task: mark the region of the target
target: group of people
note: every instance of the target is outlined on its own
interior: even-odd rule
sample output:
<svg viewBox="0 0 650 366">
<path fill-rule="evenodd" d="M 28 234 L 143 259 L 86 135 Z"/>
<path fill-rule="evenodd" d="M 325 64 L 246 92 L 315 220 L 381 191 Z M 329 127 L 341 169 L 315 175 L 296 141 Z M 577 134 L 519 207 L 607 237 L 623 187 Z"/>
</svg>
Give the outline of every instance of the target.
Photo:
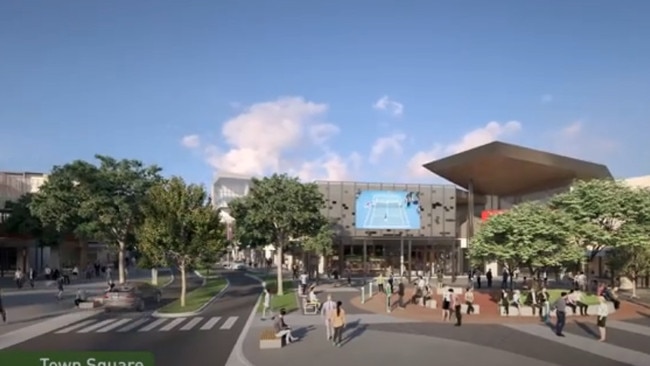
<svg viewBox="0 0 650 366">
<path fill-rule="evenodd" d="M 325 324 L 327 340 L 331 342 L 336 347 L 340 347 L 343 343 L 343 333 L 346 323 L 346 313 L 342 306 L 342 302 L 333 300 L 331 294 L 328 294 L 326 301 L 321 304 L 315 293 L 315 286 L 310 286 L 307 302 L 309 302 L 316 306 Z M 262 320 L 265 320 L 269 315 L 274 322 L 273 325 L 276 337 L 281 338 L 288 344 L 295 342 L 299 339 L 292 334 L 292 328 L 285 322 L 286 311 L 283 307 L 275 317 L 271 306 L 271 299 L 272 295 L 268 289 L 264 286 L 263 293 L 263 301 Z M 301 288 L 304 294 L 306 288 Z"/>
</svg>

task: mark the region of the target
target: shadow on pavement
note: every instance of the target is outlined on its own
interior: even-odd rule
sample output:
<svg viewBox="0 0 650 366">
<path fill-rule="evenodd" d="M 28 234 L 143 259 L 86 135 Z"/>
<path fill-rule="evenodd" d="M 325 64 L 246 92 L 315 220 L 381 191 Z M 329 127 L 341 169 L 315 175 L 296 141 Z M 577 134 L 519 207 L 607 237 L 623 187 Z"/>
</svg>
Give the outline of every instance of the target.
<svg viewBox="0 0 650 366">
<path fill-rule="evenodd" d="M 355 339 L 360 336 L 367 330 L 368 326 L 367 324 L 361 324 L 359 320 L 356 321 L 351 323 L 346 327 L 353 329 L 346 335 L 344 335 L 344 339 L 342 344 L 340 346 L 344 346 Z"/>
<path fill-rule="evenodd" d="M 594 337 L 595 338 L 599 338 L 599 335 L 588 325 L 583 322 L 575 321 L 575 322 L 579 328 L 583 330 L 586 333 Z"/>
<path fill-rule="evenodd" d="M 305 326 L 297 328 L 294 330 L 293 335 L 294 336 L 300 339 L 302 339 L 308 335 L 308 334 L 316 329 L 316 327 L 312 325 L 308 325 L 310 326 Z"/>
</svg>

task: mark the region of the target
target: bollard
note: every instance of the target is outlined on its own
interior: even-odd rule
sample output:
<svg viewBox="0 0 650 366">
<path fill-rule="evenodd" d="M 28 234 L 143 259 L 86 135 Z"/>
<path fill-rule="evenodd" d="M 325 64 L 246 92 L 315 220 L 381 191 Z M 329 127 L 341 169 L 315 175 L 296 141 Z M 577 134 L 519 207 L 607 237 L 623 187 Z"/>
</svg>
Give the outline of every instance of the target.
<svg viewBox="0 0 650 366">
<path fill-rule="evenodd" d="M 361 287 L 361 303 L 364 304 L 365 304 L 365 287 Z"/>
<path fill-rule="evenodd" d="M 371 299 L 373 295 L 372 296 L 373 286 L 372 282 L 369 282 L 368 287 L 368 298 Z"/>
</svg>

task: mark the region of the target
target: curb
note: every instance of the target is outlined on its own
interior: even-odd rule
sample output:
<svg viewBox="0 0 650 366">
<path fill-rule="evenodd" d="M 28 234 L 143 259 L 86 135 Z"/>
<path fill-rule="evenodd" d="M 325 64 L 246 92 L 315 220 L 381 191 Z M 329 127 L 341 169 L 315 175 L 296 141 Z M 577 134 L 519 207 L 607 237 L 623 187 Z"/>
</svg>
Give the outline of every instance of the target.
<svg viewBox="0 0 650 366">
<path fill-rule="evenodd" d="M 244 356 L 243 346 L 245 339 L 250 331 L 254 320 L 256 318 L 258 309 L 262 299 L 262 294 L 260 294 L 246 322 L 239 335 L 226 363 L 226 366 L 255 366 Z M 262 286 L 264 282 L 260 277 L 250 274 L 245 274 L 245 276 L 258 281 Z"/>
<path fill-rule="evenodd" d="M 194 311 L 190 312 L 176 313 L 162 313 L 156 310 L 151 315 L 152 317 L 159 318 L 182 318 L 194 316 L 199 314 L 203 312 L 206 308 L 223 295 L 230 286 L 230 283 L 226 277 L 226 284 L 223 289 L 219 291 L 216 295 L 211 298 L 198 309 Z M 207 277 L 203 276 L 197 271 L 193 271 L 198 277 L 202 278 L 202 284 L 198 288 L 205 286 L 207 282 Z"/>
</svg>

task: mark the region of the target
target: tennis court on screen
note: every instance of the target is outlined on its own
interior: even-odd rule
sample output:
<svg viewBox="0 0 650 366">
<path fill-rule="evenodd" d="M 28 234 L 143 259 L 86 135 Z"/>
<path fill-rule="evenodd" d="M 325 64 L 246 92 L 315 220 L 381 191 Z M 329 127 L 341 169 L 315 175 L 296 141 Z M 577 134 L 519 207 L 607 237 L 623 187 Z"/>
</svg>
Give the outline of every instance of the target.
<svg viewBox="0 0 650 366">
<path fill-rule="evenodd" d="M 358 229 L 416 229 L 420 227 L 418 209 L 416 205 L 411 205 L 407 203 L 407 196 L 408 192 L 396 191 L 361 191 L 357 197 L 356 225 Z"/>
</svg>

